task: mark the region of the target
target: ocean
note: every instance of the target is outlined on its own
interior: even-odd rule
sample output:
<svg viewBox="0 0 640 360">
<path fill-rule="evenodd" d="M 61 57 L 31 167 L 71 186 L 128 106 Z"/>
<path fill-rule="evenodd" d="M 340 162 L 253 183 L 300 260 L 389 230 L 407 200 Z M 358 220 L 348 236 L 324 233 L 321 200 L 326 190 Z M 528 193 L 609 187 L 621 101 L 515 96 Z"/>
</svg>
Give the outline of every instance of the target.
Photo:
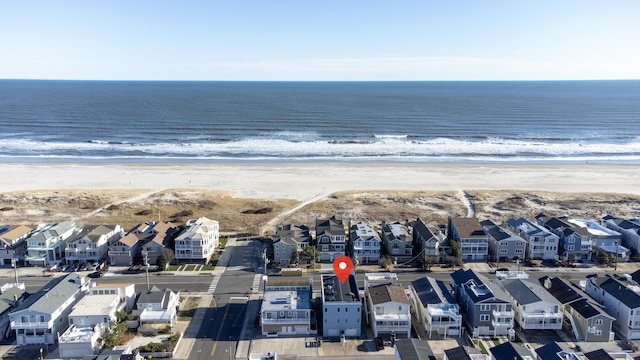
<svg viewBox="0 0 640 360">
<path fill-rule="evenodd" d="M 640 163 L 640 81 L 549 81 L 471 82 L 169 82 L 0 80 L 0 161 L 7 162 L 231 162 L 324 161 L 359 162 L 441 162 Z"/>
</svg>

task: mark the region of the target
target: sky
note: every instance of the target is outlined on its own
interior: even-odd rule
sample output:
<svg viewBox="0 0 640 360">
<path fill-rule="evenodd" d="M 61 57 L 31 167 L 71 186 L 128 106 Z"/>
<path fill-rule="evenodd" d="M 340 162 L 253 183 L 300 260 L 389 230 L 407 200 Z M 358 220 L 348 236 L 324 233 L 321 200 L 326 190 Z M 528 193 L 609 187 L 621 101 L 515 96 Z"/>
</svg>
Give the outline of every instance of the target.
<svg viewBox="0 0 640 360">
<path fill-rule="evenodd" d="M 640 0 L 595 1 L 589 0 L 420 0 L 396 1 L 362 0 L 288 1 L 269 0 L 221 1 L 216 0 L 166 1 L 162 0 L 56 1 L 0 0 L 0 79 L 143 80 L 336 81 L 515 80 L 640 79 Z"/>
</svg>

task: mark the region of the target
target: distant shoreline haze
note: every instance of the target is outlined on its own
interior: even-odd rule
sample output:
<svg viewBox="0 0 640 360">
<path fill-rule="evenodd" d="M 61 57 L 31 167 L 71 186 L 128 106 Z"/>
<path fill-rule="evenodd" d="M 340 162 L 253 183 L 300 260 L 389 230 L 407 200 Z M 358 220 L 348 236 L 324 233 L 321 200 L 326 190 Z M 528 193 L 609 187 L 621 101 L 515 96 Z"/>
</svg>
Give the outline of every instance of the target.
<svg viewBox="0 0 640 360">
<path fill-rule="evenodd" d="M 100 163 L 215 162 L 271 163 L 284 162 L 442 162 L 465 163 L 595 163 L 640 164 L 640 80 L 528 81 L 306 82 L 236 81 L 120 81 L 0 80 L 0 162 L 96 162 Z"/>
</svg>

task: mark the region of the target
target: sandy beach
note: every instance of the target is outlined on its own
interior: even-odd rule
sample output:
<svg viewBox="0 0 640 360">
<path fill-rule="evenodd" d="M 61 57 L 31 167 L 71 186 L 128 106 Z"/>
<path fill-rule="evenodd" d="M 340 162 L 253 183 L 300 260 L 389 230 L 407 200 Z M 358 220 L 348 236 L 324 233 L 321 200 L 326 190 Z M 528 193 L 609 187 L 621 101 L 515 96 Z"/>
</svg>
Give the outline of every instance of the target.
<svg viewBox="0 0 640 360">
<path fill-rule="evenodd" d="M 0 183 L 0 222 L 5 223 L 66 221 L 71 220 L 83 223 L 120 223 L 124 228 L 152 219 L 170 220 L 179 223 L 190 217 L 205 216 L 219 220 L 223 232 L 268 232 L 278 224 L 291 223 L 313 226 L 316 218 L 334 215 L 365 222 L 395 221 L 420 217 L 427 222 L 442 223 L 450 216 L 468 216 L 468 209 L 461 196 L 463 190 L 473 203 L 476 217 L 502 222 L 509 217 L 531 217 L 540 212 L 555 215 L 569 214 L 573 216 L 597 219 L 607 214 L 623 217 L 640 216 L 640 166 L 627 165 L 573 164 L 467 164 L 433 163 L 145 163 L 106 164 L 85 163 L 1 163 L 0 169 L 5 175 Z"/>
<path fill-rule="evenodd" d="M 245 198 L 306 200 L 321 194 L 327 195 L 338 191 L 368 190 L 452 191 L 461 190 L 513 190 L 569 192 L 606 192 L 628 194 L 640 194 L 640 165 L 572 164 L 492 164 L 409 163 L 183 163 L 96 164 L 90 163 L 1 163 L 0 170 L 5 175 L 0 183 L 0 192 L 37 190 L 88 189 L 152 189 L 185 188 L 231 191 L 238 197 Z"/>
</svg>

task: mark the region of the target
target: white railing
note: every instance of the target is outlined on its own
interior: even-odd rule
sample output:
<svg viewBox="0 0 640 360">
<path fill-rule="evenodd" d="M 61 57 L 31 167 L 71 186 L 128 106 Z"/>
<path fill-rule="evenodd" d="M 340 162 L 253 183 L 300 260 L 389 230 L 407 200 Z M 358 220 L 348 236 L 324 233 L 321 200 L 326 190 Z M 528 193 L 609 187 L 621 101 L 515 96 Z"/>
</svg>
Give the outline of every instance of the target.
<svg viewBox="0 0 640 360">
<path fill-rule="evenodd" d="M 285 318 L 267 319 L 263 318 L 262 320 L 262 324 L 266 325 L 277 324 L 299 324 L 310 325 L 310 319 L 308 318 Z"/>
<path fill-rule="evenodd" d="M 49 322 L 27 322 L 11 321 L 11 328 L 15 329 L 19 328 L 26 329 L 37 329 L 35 328 L 47 329 L 51 326 Z"/>
</svg>

